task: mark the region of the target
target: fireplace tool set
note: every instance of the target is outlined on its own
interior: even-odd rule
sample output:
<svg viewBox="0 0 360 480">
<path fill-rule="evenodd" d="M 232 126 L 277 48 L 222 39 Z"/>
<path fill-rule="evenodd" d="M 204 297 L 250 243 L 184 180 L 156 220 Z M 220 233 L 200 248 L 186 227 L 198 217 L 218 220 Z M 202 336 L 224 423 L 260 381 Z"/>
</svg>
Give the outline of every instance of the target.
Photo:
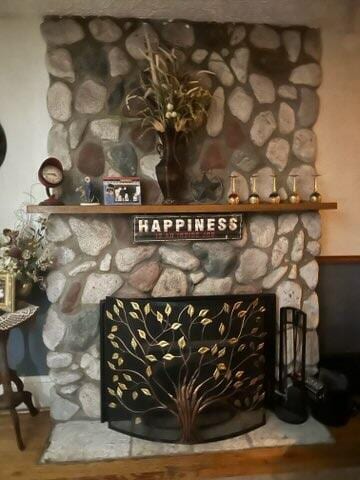
<svg viewBox="0 0 360 480">
<path fill-rule="evenodd" d="M 305 422 L 308 417 L 307 388 L 305 374 L 306 344 L 306 330 L 307 318 L 305 313 L 297 308 L 289 307 L 284 307 L 280 309 L 280 326 L 278 356 L 278 373 L 277 384 L 274 393 L 274 404 L 273 408 L 276 415 L 282 420 L 288 423 L 297 424 Z"/>
</svg>

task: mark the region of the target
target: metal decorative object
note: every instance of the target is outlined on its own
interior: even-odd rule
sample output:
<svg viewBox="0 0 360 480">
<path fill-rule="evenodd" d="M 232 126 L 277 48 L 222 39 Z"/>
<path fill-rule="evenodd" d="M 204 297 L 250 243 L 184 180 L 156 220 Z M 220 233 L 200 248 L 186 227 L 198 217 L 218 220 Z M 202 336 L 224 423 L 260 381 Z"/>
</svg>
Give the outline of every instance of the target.
<svg viewBox="0 0 360 480">
<path fill-rule="evenodd" d="M 293 204 L 301 203 L 300 202 L 300 197 L 297 191 L 297 185 L 296 180 L 298 176 L 299 175 L 290 175 L 290 178 L 292 178 L 292 190 L 289 197 L 289 202 Z"/>
<path fill-rule="evenodd" d="M 101 345 L 102 373 L 102 421 L 108 421 L 111 428 L 133 435 L 159 441 L 190 443 L 208 441 L 234 436 L 263 424 L 264 420 L 263 406 L 266 392 L 273 380 L 274 368 L 274 353 L 273 336 L 270 326 L 275 324 L 275 295 L 268 294 L 219 297 L 189 297 L 150 299 L 127 299 L 109 298 L 102 304 L 102 338 Z"/>
<path fill-rule="evenodd" d="M 259 204 L 260 202 L 260 198 L 257 192 L 256 187 L 256 183 L 257 175 L 253 175 L 250 177 L 251 187 L 251 193 L 249 197 L 249 203 L 252 204 Z"/>
<path fill-rule="evenodd" d="M 209 202 L 207 201 L 218 202 L 222 198 L 224 191 L 224 186 L 222 180 L 219 176 L 214 176 L 210 177 L 208 172 L 204 172 L 201 180 L 198 180 L 191 182 L 191 188 L 194 200 L 198 202 Z"/>
<path fill-rule="evenodd" d="M 170 241 L 185 240 L 189 241 L 198 240 L 223 240 L 232 239 L 234 240 L 242 238 L 243 218 L 242 214 L 205 214 L 201 215 L 143 215 L 135 216 L 133 221 L 134 229 L 134 243 L 165 241 Z"/>
<path fill-rule="evenodd" d="M 228 203 L 232 205 L 236 205 L 240 203 L 240 198 L 236 191 L 236 175 L 232 175 L 230 176 L 231 184 L 231 192 L 228 197 Z"/>
<path fill-rule="evenodd" d="M 275 395 L 275 405 L 274 410 L 276 414 L 280 419 L 289 423 L 298 424 L 305 422 L 308 417 L 307 399 L 305 388 L 306 335 L 307 328 L 307 317 L 305 313 L 297 308 L 289 307 L 284 307 L 280 309 L 280 332 L 278 357 L 279 373 L 278 383 Z M 289 355 L 294 358 L 288 358 Z"/>
<path fill-rule="evenodd" d="M 316 202 L 320 202 L 322 201 L 322 197 L 320 193 L 318 191 L 318 185 L 317 180 L 320 175 L 318 174 L 314 174 L 316 175 L 313 175 L 313 185 L 314 190 L 311 194 L 310 197 L 310 201 L 316 203 Z"/>
<path fill-rule="evenodd" d="M 15 431 L 18 448 L 21 450 L 25 449 L 20 430 L 20 426 L 16 407 L 24 402 L 32 416 L 37 415 L 38 411 L 33 405 L 31 393 L 24 390 L 24 385 L 22 381 L 18 376 L 15 370 L 9 368 L 7 357 L 7 342 L 9 335 L 11 329 L 20 325 L 20 324 L 33 318 L 39 308 L 32 305 L 24 304 L 20 309 L 13 313 L 6 313 L 0 316 L 0 383 L 3 387 L 3 393 L 0 397 L 0 410 L 9 410 L 11 415 Z M 16 386 L 17 391 L 13 392 L 12 383 Z"/>
<path fill-rule="evenodd" d="M 272 191 L 269 196 L 270 202 L 276 204 L 280 203 L 281 199 L 279 193 L 277 189 L 277 177 L 276 175 L 272 175 L 273 182 Z"/>
</svg>

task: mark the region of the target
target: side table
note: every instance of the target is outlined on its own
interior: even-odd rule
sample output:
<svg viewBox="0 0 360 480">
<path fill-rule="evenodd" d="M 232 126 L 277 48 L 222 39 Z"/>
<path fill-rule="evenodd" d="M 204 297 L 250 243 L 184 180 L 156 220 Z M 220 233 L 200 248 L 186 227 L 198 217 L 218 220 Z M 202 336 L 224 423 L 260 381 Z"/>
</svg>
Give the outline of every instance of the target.
<svg viewBox="0 0 360 480">
<path fill-rule="evenodd" d="M 24 390 L 24 384 L 15 371 L 9 368 L 7 356 L 7 343 L 9 335 L 11 329 L 18 326 L 22 323 L 29 320 L 35 316 L 39 307 L 24 303 L 19 305 L 19 309 L 12 313 L 4 313 L 0 315 L 0 383 L 3 387 L 3 393 L 0 397 L 0 410 L 9 410 L 10 412 L 16 435 L 17 445 L 20 450 L 24 450 L 25 447 L 21 436 L 20 425 L 16 407 L 22 403 L 27 406 L 31 415 L 34 416 L 38 414 L 38 410 L 34 406 L 32 400 L 32 396 L 30 392 Z M 15 384 L 17 391 L 13 391 L 11 383 Z"/>
</svg>

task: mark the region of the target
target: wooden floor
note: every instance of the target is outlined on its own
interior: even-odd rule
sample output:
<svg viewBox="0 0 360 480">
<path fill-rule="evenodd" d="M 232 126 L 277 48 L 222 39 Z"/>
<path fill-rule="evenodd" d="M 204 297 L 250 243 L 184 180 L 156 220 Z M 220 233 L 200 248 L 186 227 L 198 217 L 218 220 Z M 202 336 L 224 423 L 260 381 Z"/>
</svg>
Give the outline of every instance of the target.
<svg viewBox="0 0 360 480">
<path fill-rule="evenodd" d="M 219 477 L 312 470 L 318 470 L 360 465 L 360 417 L 354 418 L 349 425 L 340 429 L 331 429 L 337 444 L 327 445 L 267 448 L 261 448 L 249 450 L 188 455 L 131 459 L 83 464 L 78 463 L 41 465 L 37 463 L 47 441 L 51 426 L 48 413 L 44 412 L 34 418 L 27 415 L 20 416 L 24 440 L 27 446 L 25 452 L 18 452 L 15 439 L 8 416 L 4 415 L 0 416 L 0 480 L 150 480 L 175 480 L 210 479 Z"/>
</svg>

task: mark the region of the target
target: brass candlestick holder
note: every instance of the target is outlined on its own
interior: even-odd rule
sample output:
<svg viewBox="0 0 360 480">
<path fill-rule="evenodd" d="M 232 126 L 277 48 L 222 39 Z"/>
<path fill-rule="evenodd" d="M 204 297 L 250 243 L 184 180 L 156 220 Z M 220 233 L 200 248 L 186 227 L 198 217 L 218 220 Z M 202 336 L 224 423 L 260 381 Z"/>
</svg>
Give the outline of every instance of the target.
<svg viewBox="0 0 360 480">
<path fill-rule="evenodd" d="M 289 197 L 289 202 L 293 204 L 301 203 L 300 202 L 300 197 L 297 191 L 297 184 L 296 180 L 298 176 L 299 175 L 290 175 L 290 178 L 292 178 L 292 191 Z"/>
<path fill-rule="evenodd" d="M 260 198 L 256 190 L 256 183 L 257 175 L 253 175 L 250 177 L 251 187 L 251 193 L 248 200 L 250 204 L 259 204 L 260 202 Z"/>
<path fill-rule="evenodd" d="M 236 175 L 232 175 L 230 176 L 231 184 L 231 192 L 228 196 L 228 203 L 232 205 L 236 205 L 240 203 L 240 198 L 236 191 Z"/>
<path fill-rule="evenodd" d="M 322 197 L 320 193 L 318 191 L 318 184 L 317 180 L 320 175 L 318 174 L 314 174 L 313 176 L 313 180 L 314 190 L 309 197 L 310 201 L 316 203 L 316 202 L 320 202 L 322 201 Z"/>
<path fill-rule="evenodd" d="M 273 185 L 273 189 L 269 197 L 271 203 L 276 204 L 280 203 L 281 199 L 279 193 L 277 189 L 277 177 L 274 173 L 274 175 L 272 175 L 273 182 L 272 180 Z"/>
</svg>

